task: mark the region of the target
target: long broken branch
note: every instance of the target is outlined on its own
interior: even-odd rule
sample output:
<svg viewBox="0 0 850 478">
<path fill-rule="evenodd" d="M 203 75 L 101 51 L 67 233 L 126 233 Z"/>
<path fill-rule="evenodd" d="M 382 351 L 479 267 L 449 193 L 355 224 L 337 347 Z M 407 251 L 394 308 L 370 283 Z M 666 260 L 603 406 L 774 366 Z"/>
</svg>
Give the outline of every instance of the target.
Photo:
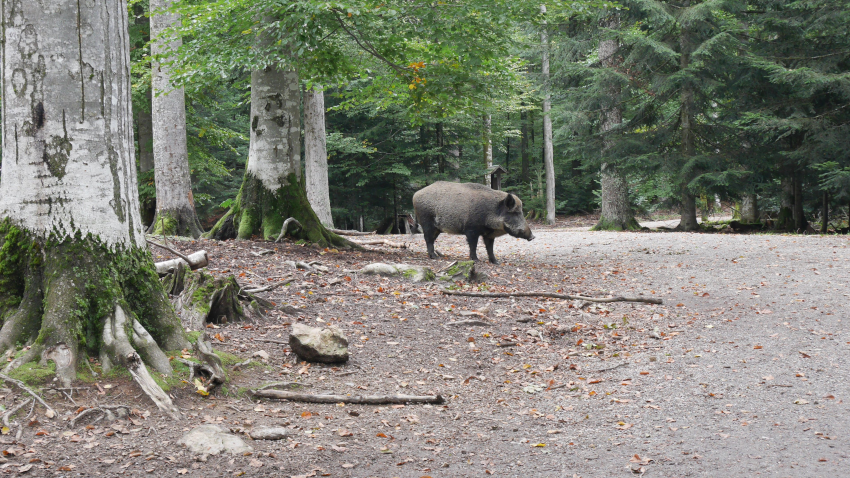
<svg viewBox="0 0 850 478">
<path fill-rule="evenodd" d="M 406 249 L 408 247 L 407 244 L 395 242 L 383 239 L 369 239 L 371 240 L 359 241 L 350 241 L 360 245 L 384 245 L 389 247 Z"/>
<path fill-rule="evenodd" d="M 254 294 L 262 292 L 268 292 L 273 290 L 279 287 L 284 286 L 289 284 L 295 280 L 294 278 L 290 277 L 282 281 L 269 285 L 262 287 L 251 289 L 245 289 L 242 291 L 250 294 Z"/>
<path fill-rule="evenodd" d="M 372 396 L 353 396 L 321 394 L 310 394 L 278 390 L 253 390 L 252 394 L 257 397 L 269 398 L 310 403 L 341 403 L 374 405 L 416 403 L 433 404 L 442 404 L 444 400 L 441 395 L 427 396 L 394 395 Z"/>
<path fill-rule="evenodd" d="M 186 256 L 170 247 L 166 245 L 161 244 L 146 238 L 146 242 L 150 244 L 160 248 L 168 251 L 176 255 L 188 263 L 191 263 L 191 260 Z"/>
<path fill-rule="evenodd" d="M 363 232 L 352 230 L 328 229 L 331 232 L 338 235 L 349 236 L 360 236 L 375 235 L 376 231 L 367 232 Z"/>
<path fill-rule="evenodd" d="M 494 298 L 525 297 L 543 297 L 570 300 L 584 300 L 590 302 L 600 303 L 621 302 L 637 302 L 653 304 L 663 304 L 662 299 L 639 297 L 623 297 L 597 298 L 581 296 L 574 296 L 554 293 L 538 292 L 491 293 L 454 291 L 443 290 L 442 293 L 448 295 Z"/>
</svg>

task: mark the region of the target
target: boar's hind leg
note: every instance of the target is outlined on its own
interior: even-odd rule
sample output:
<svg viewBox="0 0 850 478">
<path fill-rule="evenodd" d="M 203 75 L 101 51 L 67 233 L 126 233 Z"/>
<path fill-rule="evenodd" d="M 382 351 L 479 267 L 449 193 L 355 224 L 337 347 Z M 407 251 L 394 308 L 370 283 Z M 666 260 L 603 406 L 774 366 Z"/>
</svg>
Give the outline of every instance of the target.
<svg viewBox="0 0 850 478">
<path fill-rule="evenodd" d="M 433 259 L 437 259 L 439 255 L 440 257 L 443 256 L 434 250 L 434 244 L 436 240 L 440 233 L 440 231 L 433 227 L 426 227 L 423 223 L 423 233 L 429 257 L 429 258 Z"/>
<path fill-rule="evenodd" d="M 475 261 L 479 260 L 477 256 L 477 247 L 480 234 L 476 232 L 468 232 L 466 234 L 468 245 L 469 243 L 470 254 L 469 256 L 471 260 Z"/>
<path fill-rule="evenodd" d="M 494 238 L 490 238 L 484 237 L 483 239 L 487 252 L 489 260 L 492 264 L 499 264 L 499 263 L 494 254 Z"/>
</svg>

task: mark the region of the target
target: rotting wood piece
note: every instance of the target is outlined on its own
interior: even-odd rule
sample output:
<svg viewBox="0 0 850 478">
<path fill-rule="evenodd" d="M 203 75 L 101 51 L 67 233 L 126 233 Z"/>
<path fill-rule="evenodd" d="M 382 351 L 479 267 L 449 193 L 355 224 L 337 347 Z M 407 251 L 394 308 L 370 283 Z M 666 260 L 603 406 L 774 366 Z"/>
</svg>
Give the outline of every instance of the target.
<svg viewBox="0 0 850 478">
<path fill-rule="evenodd" d="M 371 396 L 353 396 L 321 394 L 310 394 L 278 390 L 252 390 L 252 394 L 256 397 L 277 399 L 309 403 L 339 403 L 373 405 L 418 403 L 416 404 L 441 404 L 445 401 L 441 395 L 425 396 L 395 395 Z"/>
<path fill-rule="evenodd" d="M 192 271 L 205 267 L 209 264 L 209 259 L 206 250 L 201 250 L 184 257 L 190 260 L 187 261 L 181 258 L 173 259 L 166 261 L 155 263 L 157 273 L 161 276 L 165 276 L 177 268 L 179 264 L 188 265 Z"/>
<path fill-rule="evenodd" d="M 254 296 L 250 292 L 243 290 L 233 276 L 215 277 L 203 271 L 189 271 L 185 264 L 180 264 L 176 269 L 162 278 L 165 290 L 171 295 L 173 305 L 185 327 L 191 330 L 203 330 L 207 323 L 224 323 L 248 320 L 252 321 L 263 316 L 266 311 L 274 307 L 271 302 Z"/>
<path fill-rule="evenodd" d="M 599 298 L 580 296 L 574 296 L 561 294 L 541 292 L 525 292 L 503 293 L 492 293 L 470 292 L 442 290 L 443 294 L 450 295 L 474 297 L 499 298 L 522 297 L 543 297 L 570 300 L 581 300 L 598 303 L 625 302 L 636 302 L 654 304 L 663 304 L 663 300 L 659 299 L 642 297 L 623 297 Z"/>
<path fill-rule="evenodd" d="M 407 244 L 403 243 L 394 242 L 389 240 L 381 239 L 372 239 L 364 241 L 351 241 L 359 245 L 383 245 L 394 248 L 400 248 L 404 249 L 408 248 Z"/>
</svg>

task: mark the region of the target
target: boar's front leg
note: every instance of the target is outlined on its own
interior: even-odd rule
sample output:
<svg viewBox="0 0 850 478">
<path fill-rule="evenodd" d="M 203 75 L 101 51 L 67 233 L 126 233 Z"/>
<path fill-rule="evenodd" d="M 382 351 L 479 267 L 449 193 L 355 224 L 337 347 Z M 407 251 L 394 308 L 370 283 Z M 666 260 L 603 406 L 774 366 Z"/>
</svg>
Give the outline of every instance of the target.
<svg viewBox="0 0 850 478">
<path fill-rule="evenodd" d="M 436 252 L 434 248 L 434 243 L 441 232 L 434 227 L 426 227 L 423 223 L 423 233 L 426 244 L 428 254 L 430 259 L 436 259 L 442 256 L 439 252 Z"/>
<path fill-rule="evenodd" d="M 479 261 L 477 254 L 477 247 L 480 234 L 477 232 L 467 232 L 466 235 L 470 250 L 470 260 L 475 261 Z"/>
<path fill-rule="evenodd" d="M 489 238 L 484 235 L 483 239 L 487 252 L 489 260 L 492 264 L 499 264 L 499 263 L 494 254 L 494 242 L 495 238 Z"/>
</svg>

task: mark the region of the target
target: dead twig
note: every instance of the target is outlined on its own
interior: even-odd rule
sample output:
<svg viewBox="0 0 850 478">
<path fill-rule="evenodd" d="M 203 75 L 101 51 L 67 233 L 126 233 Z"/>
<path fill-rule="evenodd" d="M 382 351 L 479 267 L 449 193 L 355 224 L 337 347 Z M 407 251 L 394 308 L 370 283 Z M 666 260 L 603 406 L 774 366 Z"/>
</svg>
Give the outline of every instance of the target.
<svg viewBox="0 0 850 478">
<path fill-rule="evenodd" d="M 294 389 L 311 387 L 312 386 L 308 384 L 304 384 L 297 382 L 273 382 L 263 386 L 259 388 L 255 389 L 255 391 L 260 391 L 272 388 L 279 387 L 285 387 L 294 390 Z"/>
<path fill-rule="evenodd" d="M 500 298 L 521 297 L 543 297 L 567 300 L 584 300 L 590 302 L 602 303 L 619 302 L 637 302 L 653 304 L 664 304 L 661 299 L 638 297 L 624 297 L 596 298 L 580 296 L 574 296 L 561 294 L 541 292 L 525 292 L 503 293 L 493 293 L 471 292 L 441 290 L 443 294 L 450 295 L 474 297 Z"/>
<path fill-rule="evenodd" d="M 284 286 L 289 284 L 295 280 L 295 278 L 289 277 L 282 281 L 263 287 L 256 288 L 252 289 L 243 289 L 242 293 L 243 292 L 251 294 L 254 294 L 262 292 L 267 292 L 272 291 L 279 287 Z"/>
<path fill-rule="evenodd" d="M 47 409 L 54 413 L 54 416 L 57 415 L 55 410 L 46 403 L 42 398 L 29 388 L 22 382 L 18 380 L 13 379 L 5 374 L 0 373 L 0 379 L 3 379 L 4 381 L 11 382 L 19 388 L 27 392 Z"/>
<path fill-rule="evenodd" d="M 450 322 L 449 322 L 444 325 L 465 326 L 484 326 L 493 325 L 488 322 L 481 320 L 472 319 L 463 320 Z"/>
<path fill-rule="evenodd" d="M 395 242 L 389 240 L 381 239 L 374 239 L 372 240 L 360 241 L 356 241 L 352 240 L 351 242 L 362 246 L 367 245 L 384 245 L 389 247 L 405 249 L 408 247 L 407 244 Z"/>
<path fill-rule="evenodd" d="M 8 428 L 11 428 L 11 425 L 9 423 L 9 418 L 21 409 L 28 405 L 28 404 L 34 400 L 30 398 L 20 403 L 5 413 L 2 417 L 2 424 Z"/>
<path fill-rule="evenodd" d="M 628 362 L 624 362 L 615 366 L 595 371 L 588 373 L 601 373 L 610 371 L 629 365 L 629 363 Z"/>
<path fill-rule="evenodd" d="M 496 346 L 499 347 L 509 347 L 516 346 L 519 344 L 515 342 L 504 342 L 502 343 L 497 343 Z"/>
<path fill-rule="evenodd" d="M 253 341 L 258 342 L 270 343 L 282 345 L 289 345 L 289 343 L 290 342 L 277 340 L 260 338 L 254 338 Z"/>
<path fill-rule="evenodd" d="M 340 403 L 374 405 L 393 404 L 419 403 L 430 404 L 441 404 L 445 401 L 441 395 L 427 396 L 395 395 L 371 396 L 358 396 L 309 394 L 276 390 L 253 390 L 252 393 L 255 397 L 270 398 L 309 403 Z"/>
</svg>

